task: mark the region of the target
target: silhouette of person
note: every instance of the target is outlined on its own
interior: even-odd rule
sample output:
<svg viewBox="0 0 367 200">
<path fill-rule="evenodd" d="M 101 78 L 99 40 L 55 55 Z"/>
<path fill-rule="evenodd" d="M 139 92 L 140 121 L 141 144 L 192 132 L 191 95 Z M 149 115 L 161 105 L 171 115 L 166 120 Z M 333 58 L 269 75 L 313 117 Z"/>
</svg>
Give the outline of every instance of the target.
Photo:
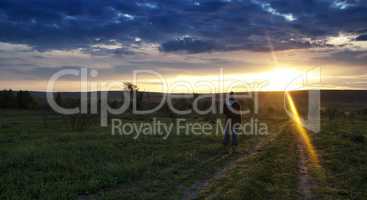
<svg viewBox="0 0 367 200">
<path fill-rule="evenodd" d="M 232 146 L 238 146 L 238 135 L 239 127 L 241 123 L 241 115 L 240 113 L 241 107 L 234 97 L 234 93 L 232 92 L 231 91 L 229 95 L 228 95 L 224 104 L 224 108 L 223 109 L 225 117 L 225 125 L 224 134 L 223 145 L 227 146 L 231 138 L 231 142 Z"/>
</svg>

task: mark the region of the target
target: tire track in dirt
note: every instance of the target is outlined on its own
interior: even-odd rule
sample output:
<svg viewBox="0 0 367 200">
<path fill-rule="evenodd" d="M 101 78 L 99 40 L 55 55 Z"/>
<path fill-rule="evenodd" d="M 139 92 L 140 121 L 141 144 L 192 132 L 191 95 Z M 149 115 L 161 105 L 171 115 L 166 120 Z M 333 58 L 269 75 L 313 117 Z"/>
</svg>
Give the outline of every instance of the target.
<svg viewBox="0 0 367 200">
<path fill-rule="evenodd" d="M 297 146 L 299 155 L 298 168 L 299 179 L 298 182 L 298 191 L 300 195 L 300 199 L 303 200 L 311 200 L 313 199 L 312 190 L 312 186 L 313 184 L 310 176 L 308 166 L 307 168 L 308 159 L 307 155 L 305 151 L 305 147 L 301 142 L 299 140 Z"/>
<path fill-rule="evenodd" d="M 257 154 L 257 153 L 262 151 L 265 146 L 269 144 L 286 128 L 288 124 L 284 124 L 280 129 L 279 131 L 270 135 L 264 139 L 259 142 L 254 148 L 249 151 L 245 153 L 240 153 L 240 157 L 239 158 L 229 162 L 225 167 L 215 173 L 213 176 L 202 179 L 197 181 L 184 191 L 183 195 L 182 200 L 191 200 L 198 199 L 200 192 L 201 191 L 208 187 L 210 183 L 220 180 L 222 178 L 231 171 L 235 169 L 238 165 L 238 164 L 242 162 L 250 156 Z M 211 199 L 217 195 L 213 194 L 207 199 Z"/>
</svg>

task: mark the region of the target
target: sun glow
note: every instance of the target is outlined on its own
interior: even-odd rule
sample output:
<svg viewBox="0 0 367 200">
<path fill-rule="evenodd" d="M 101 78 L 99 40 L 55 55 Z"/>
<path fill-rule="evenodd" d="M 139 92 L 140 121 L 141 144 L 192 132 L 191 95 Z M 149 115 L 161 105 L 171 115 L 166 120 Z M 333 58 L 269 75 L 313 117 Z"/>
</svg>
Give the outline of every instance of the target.
<svg viewBox="0 0 367 200">
<path fill-rule="evenodd" d="M 303 83 L 303 72 L 290 67 L 277 67 L 268 71 L 248 73 L 228 73 L 223 70 L 216 73 L 210 74 L 186 75 L 183 74 L 170 77 L 164 81 L 168 89 L 167 93 L 214 93 L 234 91 L 235 92 L 262 91 L 285 91 L 299 89 L 303 89 L 302 85 Z M 149 83 L 153 81 L 145 79 L 137 82 L 141 86 L 146 86 L 146 90 L 153 90 L 152 86 L 144 84 L 144 82 Z M 162 92 L 161 89 L 164 87 L 159 87 L 160 89 L 154 87 L 154 91 Z"/>
<path fill-rule="evenodd" d="M 302 76 L 302 73 L 294 69 L 284 68 L 278 68 L 266 73 L 262 74 L 262 78 L 268 83 L 265 89 L 270 91 L 279 90 L 283 91 L 285 90 L 289 90 L 294 88 L 299 87 L 299 83 L 298 79 Z"/>
</svg>

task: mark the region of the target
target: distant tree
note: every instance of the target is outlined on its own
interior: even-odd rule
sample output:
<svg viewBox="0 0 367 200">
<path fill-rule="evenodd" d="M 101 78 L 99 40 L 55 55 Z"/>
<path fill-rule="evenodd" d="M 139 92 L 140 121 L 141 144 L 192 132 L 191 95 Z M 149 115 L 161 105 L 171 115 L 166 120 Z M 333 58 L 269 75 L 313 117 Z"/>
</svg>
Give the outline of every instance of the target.
<svg viewBox="0 0 367 200">
<path fill-rule="evenodd" d="M 4 90 L 0 92 L 0 108 L 14 108 L 16 107 L 16 103 L 14 93 L 12 90 Z"/>
<path fill-rule="evenodd" d="M 134 93 L 133 92 L 138 90 L 138 86 L 130 82 L 124 82 L 123 85 L 124 83 L 124 88 L 130 92 L 130 93 Z"/>
<path fill-rule="evenodd" d="M 144 94 L 141 92 L 139 92 L 139 90 L 138 86 L 130 82 L 124 82 L 123 85 L 124 85 L 124 89 L 128 91 L 129 92 L 130 100 L 130 111 L 134 110 L 133 109 L 134 101 L 136 104 L 137 109 L 140 109 L 142 105 L 143 99 Z"/>
</svg>

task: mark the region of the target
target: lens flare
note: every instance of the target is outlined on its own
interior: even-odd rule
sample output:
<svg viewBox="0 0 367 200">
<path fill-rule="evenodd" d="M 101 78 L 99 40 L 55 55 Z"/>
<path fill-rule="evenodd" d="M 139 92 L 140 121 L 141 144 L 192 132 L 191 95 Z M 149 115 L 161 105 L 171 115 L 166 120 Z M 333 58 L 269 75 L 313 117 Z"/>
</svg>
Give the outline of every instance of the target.
<svg viewBox="0 0 367 200">
<path fill-rule="evenodd" d="M 306 150 L 312 162 L 318 166 L 319 164 L 319 159 L 316 151 L 313 144 L 307 131 L 303 126 L 303 123 L 300 116 L 292 97 L 289 93 L 290 92 L 285 92 L 290 109 L 290 110 L 293 115 L 293 119 L 295 122 L 296 128 L 298 132 L 298 134 L 306 148 Z"/>
</svg>

